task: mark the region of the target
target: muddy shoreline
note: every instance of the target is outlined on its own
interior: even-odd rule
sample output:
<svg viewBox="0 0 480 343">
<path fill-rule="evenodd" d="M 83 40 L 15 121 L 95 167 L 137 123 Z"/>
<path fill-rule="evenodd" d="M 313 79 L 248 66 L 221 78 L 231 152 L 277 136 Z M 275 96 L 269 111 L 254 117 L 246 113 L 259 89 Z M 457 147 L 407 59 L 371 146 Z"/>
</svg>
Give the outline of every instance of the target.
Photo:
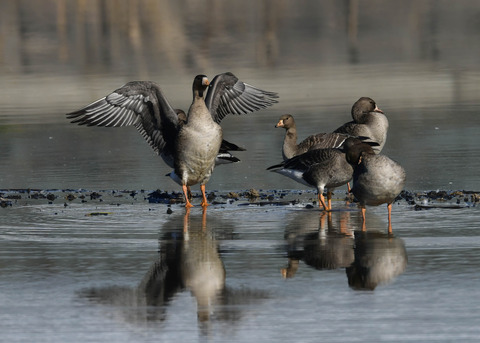
<svg viewBox="0 0 480 343">
<path fill-rule="evenodd" d="M 53 189 L 0 189 L 0 207 L 5 208 L 15 206 L 19 206 L 39 204 L 58 204 L 63 202 L 65 207 L 75 203 L 92 203 L 124 204 L 146 202 L 144 203 L 172 205 L 184 203 L 182 193 L 178 192 L 170 192 L 159 190 L 152 191 L 142 190 L 117 190 Z M 226 192 L 218 191 L 213 191 L 208 194 L 208 199 L 211 205 L 218 205 L 235 204 L 239 206 L 253 205 L 262 206 L 274 206 L 303 205 L 308 208 L 313 207 L 317 204 L 315 192 L 310 190 L 259 190 L 252 189 L 248 190 Z M 433 208 L 455 208 L 476 207 L 480 202 L 480 191 L 461 190 L 449 191 L 423 191 L 419 192 L 409 191 L 404 191 L 396 198 L 396 203 L 405 203 L 412 206 L 417 210 Z M 343 191 L 336 191 L 333 196 L 334 200 L 347 200 L 354 201 L 351 195 Z M 193 200 L 202 198 L 200 194 L 193 193 Z"/>
</svg>

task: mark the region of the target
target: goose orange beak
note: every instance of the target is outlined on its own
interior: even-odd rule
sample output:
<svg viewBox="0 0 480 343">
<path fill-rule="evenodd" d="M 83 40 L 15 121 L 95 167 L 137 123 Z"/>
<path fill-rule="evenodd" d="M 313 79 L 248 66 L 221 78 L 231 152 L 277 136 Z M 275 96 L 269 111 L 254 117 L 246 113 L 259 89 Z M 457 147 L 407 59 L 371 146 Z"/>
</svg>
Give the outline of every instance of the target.
<svg viewBox="0 0 480 343">
<path fill-rule="evenodd" d="M 378 112 L 384 114 L 384 112 L 376 106 L 374 110 L 374 112 Z"/>
</svg>

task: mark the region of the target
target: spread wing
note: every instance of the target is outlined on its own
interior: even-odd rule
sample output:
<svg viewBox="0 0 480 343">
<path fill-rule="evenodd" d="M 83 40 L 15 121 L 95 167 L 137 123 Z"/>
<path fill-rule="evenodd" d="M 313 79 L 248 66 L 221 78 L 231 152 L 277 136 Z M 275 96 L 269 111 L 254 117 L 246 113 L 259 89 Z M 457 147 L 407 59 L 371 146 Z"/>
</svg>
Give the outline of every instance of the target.
<svg viewBox="0 0 480 343">
<path fill-rule="evenodd" d="M 239 115 L 257 111 L 277 103 L 278 94 L 274 92 L 265 91 L 240 81 L 234 74 L 228 72 L 215 76 L 210 84 L 205 101 L 207 107 L 210 111 L 215 122 L 220 123 L 225 116 L 229 114 Z"/>
<path fill-rule="evenodd" d="M 76 123 L 80 125 L 113 127 L 126 126 L 135 126 L 142 135 L 157 154 L 163 153 L 170 154 L 173 152 L 173 147 L 178 128 L 178 123 L 177 114 L 169 104 L 156 83 L 148 81 L 133 81 L 126 84 L 108 95 L 77 111 L 73 112 L 67 114 L 67 118 L 72 119 L 72 123 Z"/>
</svg>

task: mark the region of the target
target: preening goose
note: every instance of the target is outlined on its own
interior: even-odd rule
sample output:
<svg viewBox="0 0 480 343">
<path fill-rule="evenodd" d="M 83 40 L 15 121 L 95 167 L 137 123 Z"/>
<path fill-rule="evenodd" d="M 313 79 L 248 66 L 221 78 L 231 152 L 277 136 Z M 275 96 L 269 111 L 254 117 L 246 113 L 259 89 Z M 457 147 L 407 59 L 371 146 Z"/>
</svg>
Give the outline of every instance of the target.
<svg viewBox="0 0 480 343">
<path fill-rule="evenodd" d="M 389 124 L 388 120 L 383 111 L 378 108 L 374 100 L 368 97 L 362 97 L 353 104 L 351 111 L 353 121 L 348 122 L 335 130 L 334 133 L 341 133 L 359 137 L 369 137 L 372 142 L 378 143 L 378 146 L 373 146 L 373 150 L 378 154 L 383 148 L 386 141 Z"/>
</svg>

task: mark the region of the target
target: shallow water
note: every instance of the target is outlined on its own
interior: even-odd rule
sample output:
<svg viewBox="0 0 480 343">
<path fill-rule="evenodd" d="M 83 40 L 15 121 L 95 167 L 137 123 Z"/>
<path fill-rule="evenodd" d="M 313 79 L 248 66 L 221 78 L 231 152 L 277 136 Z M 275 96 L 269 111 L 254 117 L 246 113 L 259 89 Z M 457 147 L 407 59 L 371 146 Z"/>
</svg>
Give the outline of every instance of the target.
<svg viewBox="0 0 480 343">
<path fill-rule="evenodd" d="M 0 2 L 0 88 L 0 196 L 18 197 L 0 212 L 0 342 L 67 342 L 231 341 L 362 342 L 387 341 L 474 342 L 480 335 L 479 277 L 480 255 L 479 206 L 466 195 L 446 202 L 453 208 L 422 209 L 402 199 L 393 206 L 393 236 L 386 235 L 386 207 L 367 208 L 367 234 L 361 232 L 361 218 L 355 204 L 345 204 L 345 187 L 335 191 L 334 210 L 329 216 L 318 211 L 313 190 L 264 169 L 280 161 L 283 130 L 273 128 L 282 113 L 295 114 L 300 138 L 334 129 L 350 119 L 350 107 L 361 96 L 372 96 L 389 118 L 390 128 L 384 153 L 400 162 L 408 172 L 405 189 L 411 192 L 437 190 L 463 190 L 480 192 L 479 70 L 478 13 L 480 5 L 475 2 L 410 1 L 382 4 L 371 1 L 248 1 L 210 2 L 210 11 L 197 1 L 145 1 L 142 7 L 133 2 L 92 1 L 87 8 L 80 2 L 45 1 L 42 5 L 18 1 Z M 217 194 L 218 204 L 209 207 L 205 217 L 197 206 L 187 216 L 182 205 L 150 204 L 146 199 L 150 190 L 181 191 L 166 175 L 170 171 L 133 128 L 88 128 L 69 124 L 64 115 L 100 98 L 130 80 L 154 80 L 159 82 L 172 105 L 189 108 L 192 77 L 200 72 L 212 76 L 230 70 L 245 82 L 280 94 L 280 104 L 248 116 L 226 118 L 223 122 L 224 138 L 248 149 L 236 154 L 241 163 L 217 167 L 206 189 Z M 240 193 L 252 187 L 274 198 L 251 203 L 242 195 L 237 202 L 223 197 L 231 191 Z M 417 204 L 443 206 L 444 201 L 416 199 Z M 26 193 L 7 190 L 28 188 L 46 191 Z M 99 191 L 101 198 L 90 198 L 91 191 Z M 78 198 L 66 201 L 65 194 L 74 194 Z"/>
<path fill-rule="evenodd" d="M 319 336 L 326 341 L 473 341 L 479 336 L 478 277 L 475 271 L 480 265 L 480 237 L 478 233 L 478 207 L 460 209 L 417 211 L 402 201 L 393 208 L 394 236 L 386 235 L 386 208 L 372 208 L 367 214 L 367 234 L 361 232 L 360 213 L 353 207 L 337 201 L 330 217 L 315 209 L 305 209 L 304 204 L 285 206 L 256 206 L 244 201 L 210 207 L 204 218 L 200 208 L 193 208 L 188 217 L 181 205 L 174 205 L 172 214 L 166 215 L 167 206 L 134 200 L 111 205 L 106 201 L 75 202 L 66 207 L 62 203 L 18 205 L 3 209 L 0 238 L 2 242 L 1 262 L 2 340 L 12 342 L 29 340 L 33 337 L 38 341 L 96 341 L 107 338 L 117 341 L 168 341 L 172 339 L 222 341 L 317 341 Z"/>
</svg>

